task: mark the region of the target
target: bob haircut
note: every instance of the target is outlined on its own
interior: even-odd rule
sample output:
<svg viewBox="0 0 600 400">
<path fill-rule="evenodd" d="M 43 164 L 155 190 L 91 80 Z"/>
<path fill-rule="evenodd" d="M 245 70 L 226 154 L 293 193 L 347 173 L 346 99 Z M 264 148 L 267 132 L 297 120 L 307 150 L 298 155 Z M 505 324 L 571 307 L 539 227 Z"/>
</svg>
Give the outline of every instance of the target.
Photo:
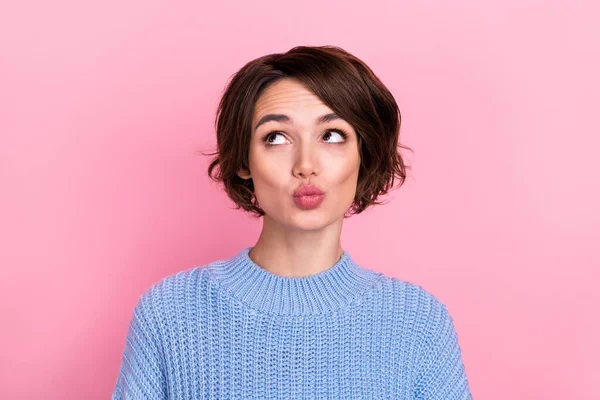
<svg viewBox="0 0 600 400">
<path fill-rule="evenodd" d="M 373 204 L 386 204 L 376 201 L 378 197 L 388 192 L 398 177 L 400 186 L 405 182 L 407 165 L 398 151 L 400 148 L 411 149 L 399 143 L 401 116 L 397 103 L 390 92 L 366 64 L 340 47 L 328 46 L 297 46 L 284 53 L 266 55 L 249 62 L 233 75 L 220 100 L 214 123 L 217 136 L 217 151 L 206 155 L 215 156 L 209 164 L 208 175 L 214 182 L 223 182 L 226 193 L 236 204 L 236 209 L 242 208 L 258 218 L 266 214 L 260 207 L 254 194 L 253 179 L 244 179 L 236 175 L 239 169 L 249 170 L 248 153 L 252 130 L 251 123 L 256 102 L 263 91 L 273 83 L 284 78 L 292 78 L 303 84 L 339 116 L 353 126 L 358 136 L 358 148 L 361 160 L 356 193 L 348 216 L 360 213 Z"/>
</svg>

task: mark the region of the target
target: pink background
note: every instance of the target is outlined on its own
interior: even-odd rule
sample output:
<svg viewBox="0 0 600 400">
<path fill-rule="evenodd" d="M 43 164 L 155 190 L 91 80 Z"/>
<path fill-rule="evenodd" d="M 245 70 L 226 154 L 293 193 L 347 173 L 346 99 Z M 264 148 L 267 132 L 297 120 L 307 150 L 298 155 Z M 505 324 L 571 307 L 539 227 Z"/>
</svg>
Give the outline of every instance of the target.
<svg viewBox="0 0 600 400">
<path fill-rule="evenodd" d="M 563 1 L 443 2 L 358 1 L 284 3 L 277 1 L 166 2 L 146 1 L 96 1 L 12 2 L 0 11 L 0 169 L 1 187 L 0 314 L 2 318 L 0 358 L 0 399 L 108 399 L 115 384 L 132 309 L 142 292 L 167 275 L 232 255 L 256 241 L 262 224 L 237 210 L 206 176 L 207 158 L 194 153 L 214 149 L 215 140 L 212 122 L 218 98 L 229 76 L 251 59 L 298 45 L 339 45 L 367 62 L 395 95 L 403 116 L 401 140 L 416 151 L 408 157 L 414 168 L 405 186 L 384 198 L 390 202 L 344 222 L 343 245 L 361 265 L 422 285 L 447 305 L 455 322 L 473 395 L 477 399 L 600 399 L 599 291 L 600 195 L 597 160 L 600 144 L 598 119 L 600 55 L 597 5 Z"/>
</svg>

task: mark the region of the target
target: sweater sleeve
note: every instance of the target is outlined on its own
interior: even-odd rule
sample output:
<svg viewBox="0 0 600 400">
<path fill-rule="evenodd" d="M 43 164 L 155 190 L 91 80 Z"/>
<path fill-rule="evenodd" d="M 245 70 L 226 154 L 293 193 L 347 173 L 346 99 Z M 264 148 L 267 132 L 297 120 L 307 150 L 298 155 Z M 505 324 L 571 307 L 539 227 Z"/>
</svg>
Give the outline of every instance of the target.
<svg viewBox="0 0 600 400">
<path fill-rule="evenodd" d="M 472 395 L 470 391 L 457 334 L 452 318 L 444 304 L 434 298 L 429 319 L 426 324 L 427 329 L 423 348 L 418 359 L 414 398 L 422 400 L 473 400 Z"/>
<path fill-rule="evenodd" d="M 152 311 L 152 305 L 149 293 L 144 293 L 134 308 L 132 318 L 130 322 L 118 377 L 111 399 L 112 400 L 145 399 L 166 399 L 166 386 L 164 372 L 164 358 L 161 353 L 158 341 L 158 332 L 156 320 Z"/>
</svg>

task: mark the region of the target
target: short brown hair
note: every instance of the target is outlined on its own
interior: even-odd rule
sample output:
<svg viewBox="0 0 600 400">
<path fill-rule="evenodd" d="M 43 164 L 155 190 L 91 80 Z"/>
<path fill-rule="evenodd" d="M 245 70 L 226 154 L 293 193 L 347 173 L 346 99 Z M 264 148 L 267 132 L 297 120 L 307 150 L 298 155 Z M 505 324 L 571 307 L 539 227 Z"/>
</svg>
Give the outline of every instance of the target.
<svg viewBox="0 0 600 400">
<path fill-rule="evenodd" d="M 372 204 L 385 204 L 376 200 L 379 196 L 388 192 L 398 178 L 400 187 L 405 182 L 407 165 L 398 150 L 402 148 L 413 150 L 399 143 L 401 116 L 397 103 L 391 93 L 367 65 L 356 57 L 339 47 L 329 46 L 297 46 L 284 53 L 276 53 L 260 57 L 249 62 L 233 75 L 220 100 L 214 124 L 216 130 L 218 151 L 204 155 L 216 156 L 211 160 L 208 170 L 209 177 L 216 182 L 223 182 L 226 193 L 237 204 L 236 209 L 242 208 L 257 217 L 265 216 L 265 212 L 257 205 L 252 179 L 243 179 L 237 175 L 239 168 L 249 169 L 248 155 L 251 135 L 251 123 L 256 102 L 263 91 L 273 83 L 283 78 L 292 78 L 301 82 L 338 115 L 356 129 L 361 162 L 355 197 L 348 216 L 360 213 Z M 219 167 L 213 176 L 213 170 Z"/>
</svg>

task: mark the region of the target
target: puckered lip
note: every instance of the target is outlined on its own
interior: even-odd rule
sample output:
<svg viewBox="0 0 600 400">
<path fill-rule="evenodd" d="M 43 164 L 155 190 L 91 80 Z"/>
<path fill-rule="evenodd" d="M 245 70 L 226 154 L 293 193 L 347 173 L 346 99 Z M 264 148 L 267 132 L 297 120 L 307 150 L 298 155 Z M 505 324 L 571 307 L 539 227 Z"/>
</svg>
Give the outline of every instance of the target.
<svg viewBox="0 0 600 400">
<path fill-rule="evenodd" d="M 303 185 L 294 191 L 294 197 L 304 196 L 317 195 L 321 195 L 325 193 L 317 186 L 310 184 L 312 185 Z"/>
</svg>

